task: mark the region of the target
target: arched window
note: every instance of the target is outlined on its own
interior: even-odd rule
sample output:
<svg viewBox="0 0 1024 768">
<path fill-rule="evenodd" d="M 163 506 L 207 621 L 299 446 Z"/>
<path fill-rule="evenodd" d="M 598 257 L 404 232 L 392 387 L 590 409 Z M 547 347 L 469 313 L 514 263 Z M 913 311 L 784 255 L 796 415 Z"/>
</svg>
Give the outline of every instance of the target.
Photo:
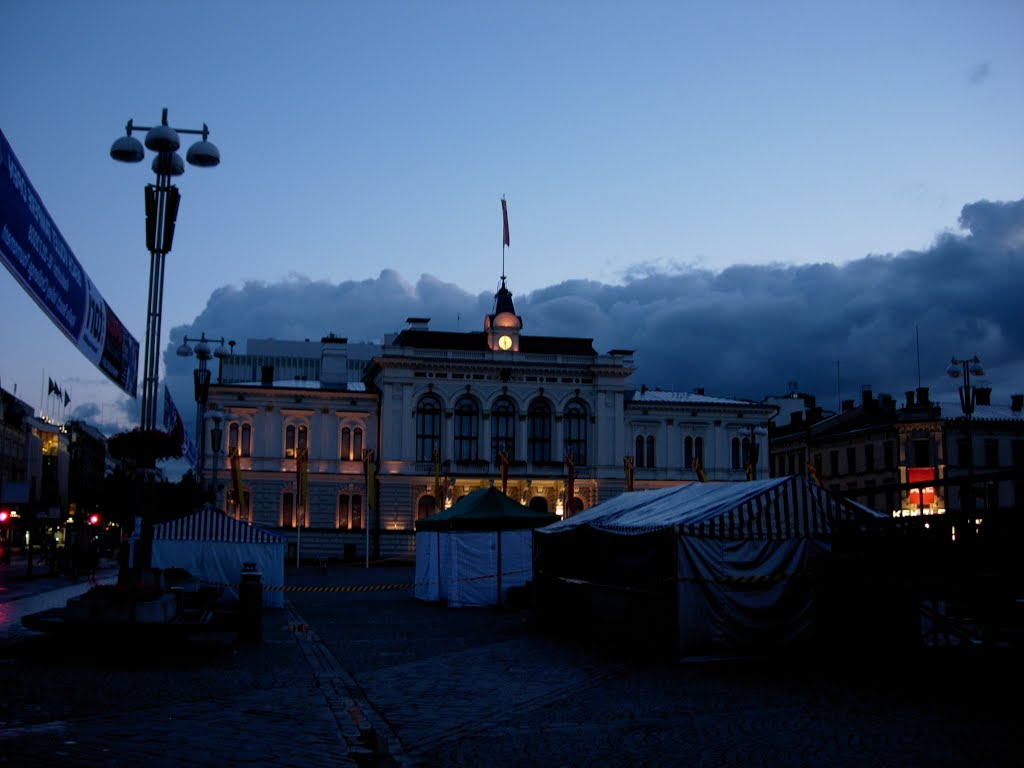
<svg viewBox="0 0 1024 768">
<path fill-rule="evenodd" d="M 436 502 L 434 496 L 428 494 L 420 498 L 417 508 L 416 515 L 417 520 L 433 515 L 436 510 Z"/>
<path fill-rule="evenodd" d="M 427 396 L 420 399 L 417 406 L 416 415 L 416 460 L 422 462 L 433 460 L 434 451 L 440 451 L 441 435 L 441 421 L 442 409 L 440 401 L 432 396 Z"/>
<path fill-rule="evenodd" d="M 363 527 L 363 504 L 361 495 L 357 494 L 352 496 L 351 505 L 351 528 L 355 530 L 361 530 Z"/>
<path fill-rule="evenodd" d="M 291 424 L 286 427 L 285 434 L 285 454 L 286 458 L 295 458 L 299 452 L 307 447 L 307 437 L 308 433 L 306 425 L 293 425 Z"/>
<path fill-rule="evenodd" d="M 655 437 L 651 435 L 646 439 L 647 446 L 646 467 L 656 467 L 656 462 Z"/>
<path fill-rule="evenodd" d="M 529 500 L 529 509 L 540 512 L 548 512 L 548 499 L 542 496 L 535 496 Z"/>
<path fill-rule="evenodd" d="M 351 495 L 343 493 L 338 495 L 338 504 L 336 520 L 336 527 L 345 530 L 360 530 L 362 527 L 362 498 L 360 494 Z"/>
<path fill-rule="evenodd" d="M 566 451 L 572 453 L 575 465 L 579 466 L 588 464 L 587 448 L 587 413 L 584 405 L 577 401 L 567 404 L 563 418 L 563 425 Z"/>
<path fill-rule="evenodd" d="M 241 456 L 248 457 L 251 455 L 251 435 L 252 429 L 250 424 L 247 423 L 242 425 L 241 432 Z"/>
<path fill-rule="evenodd" d="M 552 426 L 552 410 L 546 400 L 538 399 L 532 402 L 528 411 L 528 445 L 529 461 L 534 462 L 548 462 L 552 461 L 551 448 Z"/>
<path fill-rule="evenodd" d="M 694 456 L 693 449 L 694 449 L 693 442 L 693 437 L 687 436 L 684 440 L 684 469 L 691 469 L 693 466 L 693 460 Z"/>
<path fill-rule="evenodd" d="M 287 528 L 291 528 L 295 527 L 295 502 L 294 493 L 287 491 L 282 494 L 280 521 L 280 526 Z"/>
<path fill-rule="evenodd" d="M 362 458 L 363 442 L 363 433 L 361 428 L 353 428 L 352 441 L 352 457 L 357 460 Z"/>
<path fill-rule="evenodd" d="M 500 398 L 494 403 L 491 413 L 491 436 L 492 450 L 491 461 L 497 464 L 499 452 L 504 451 L 508 456 L 510 461 L 515 459 L 515 433 L 516 411 L 514 403 L 509 398 Z"/>
<path fill-rule="evenodd" d="M 731 442 L 731 461 L 733 469 L 738 469 L 741 467 L 740 458 L 740 451 L 741 447 L 739 438 L 734 437 Z"/>
<path fill-rule="evenodd" d="M 635 439 L 635 466 L 642 469 L 645 465 L 644 461 L 645 455 L 645 440 L 643 435 L 638 435 Z"/>
<path fill-rule="evenodd" d="M 351 443 L 351 430 L 347 427 L 341 429 L 340 444 L 340 456 L 341 460 L 352 460 Z"/>
<path fill-rule="evenodd" d="M 338 503 L 336 519 L 336 528 L 341 529 L 347 529 L 351 528 L 350 508 L 350 496 L 346 494 L 340 494 L 338 498 Z"/>
<path fill-rule="evenodd" d="M 694 458 L 699 460 L 703 466 L 704 461 L 703 448 L 703 438 L 699 436 L 694 439 Z"/>
<path fill-rule="evenodd" d="M 228 427 L 228 441 L 227 450 L 229 455 L 233 455 L 239 444 L 239 424 L 236 422 L 231 422 Z"/>
<path fill-rule="evenodd" d="M 751 444 L 749 438 L 744 437 L 742 441 L 741 449 L 742 453 L 742 466 L 745 467 L 750 462 L 751 456 Z"/>
<path fill-rule="evenodd" d="M 454 452 L 456 461 L 473 461 L 479 459 L 479 409 L 475 400 L 467 396 L 460 399 L 455 405 L 454 420 Z"/>
</svg>

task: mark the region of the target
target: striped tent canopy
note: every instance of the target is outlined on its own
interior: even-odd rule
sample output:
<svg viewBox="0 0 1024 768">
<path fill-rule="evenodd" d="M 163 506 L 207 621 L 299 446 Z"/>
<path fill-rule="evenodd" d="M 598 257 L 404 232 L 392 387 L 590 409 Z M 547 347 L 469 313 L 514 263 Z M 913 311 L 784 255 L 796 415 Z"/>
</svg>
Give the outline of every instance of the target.
<svg viewBox="0 0 1024 768">
<path fill-rule="evenodd" d="M 172 541 L 216 541 L 246 543 L 261 543 L 274 544 L 283 542 L 283 537 L 235 519 L 212 507 L 206 506 L 189 515 L 154 526 L 154 539 Z"/>
<path fill-rule="evenodd" d="M 709 538 L 779 540 L 798 538 L 829 538 L 837 523 L 867 519 L 883 519 L 887 516 L 833 495 L 804 476 L 796 475 L 757 481 L 721 483 L 696 483 L 648 491 L 626 493 L 572 517 L 538 530 L 538 534 L 558 533 L 583 526 L 596 530 L 623 535 L 639 535 L 673 528 L 683 535 Z"/>
</svg>

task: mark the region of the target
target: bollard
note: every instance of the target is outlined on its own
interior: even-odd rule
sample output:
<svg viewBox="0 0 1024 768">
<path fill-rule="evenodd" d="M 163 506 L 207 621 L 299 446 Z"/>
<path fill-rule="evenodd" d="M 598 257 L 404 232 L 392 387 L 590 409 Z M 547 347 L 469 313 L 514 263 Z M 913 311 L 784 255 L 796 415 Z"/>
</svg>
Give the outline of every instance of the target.
<svg viewBox="0 0 1024 768">
<path fill-rule="evenodd" d="M 239 615 L 238 638 L 241 642 L 254 643 L 260 642 L 262 638 L 262 593 L 261 574 L 255 570 L 255 563 L 244 563 L 241 575 L 239 587 L 240 609 Z"/>
</svg>

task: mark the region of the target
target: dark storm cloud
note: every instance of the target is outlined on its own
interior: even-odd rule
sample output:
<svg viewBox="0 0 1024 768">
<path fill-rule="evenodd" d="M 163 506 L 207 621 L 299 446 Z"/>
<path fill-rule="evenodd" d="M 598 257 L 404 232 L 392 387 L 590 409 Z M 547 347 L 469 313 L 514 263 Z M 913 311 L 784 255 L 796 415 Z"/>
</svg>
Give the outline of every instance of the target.
<svg viewBox="0 0 1024 768">
<path fill-rule="evenodd" d="M 576 279 L 524 294 L 515 294 L 514 268 L 508 282 L 526 334 L 592 337 L 599 353 L 617 348 L 636 349 L 636 385 L 682 390 L 703 387 L 708 394 L 757 398 L 786 392 L 787 382 L 797 381 L 801 390 L 816 394 L 823 405 L 834 408 L 838 399 L 857 398 L 863 384 L 901 399 L 905 391 L 918 387 L 919 355 L 921 384 L 930 387 L 934 398 L 955 398 L 953 383 L 943 375 L 951 357 L 979 355 L 988 370 L 994 398 L 1009 400 L 1009 393 L 1024 391 L 1024 315 L 1018 306 L 1024 296 L 1024 200 L 1008 203 L 982 201 L 964 206 L 959 222 L 962 232 L 942 234 L 928 250 L 869 256 L 841 265 L 737 265 L 719 272 L 688 266 L 660 272 L 646 266 L 636 268 L 620 286 Z M 484 315 L 492 310 L 494 288 L 475 295 L 426 274 L 410 285 L 389 269 L 373 280 L 335 284 L 298 277 L 276 284 L 252 283 L 216 291 L 194 324 L 172 329 L 172 345 L 165 357 L 171 377 L 177 377 L 184 398 L 190 398 L 191 361 L 175 357 L 172 350 L 185 332 L 195 336 L 201 330 L 243 341 L 250 338 L 317 339 L 330 332 L 356 341 L 380 341 L 385 334 L 403 329 L 407 316 L 431 317 L 431 328 L 442 330 L 480 330 Z"/>
</svg>

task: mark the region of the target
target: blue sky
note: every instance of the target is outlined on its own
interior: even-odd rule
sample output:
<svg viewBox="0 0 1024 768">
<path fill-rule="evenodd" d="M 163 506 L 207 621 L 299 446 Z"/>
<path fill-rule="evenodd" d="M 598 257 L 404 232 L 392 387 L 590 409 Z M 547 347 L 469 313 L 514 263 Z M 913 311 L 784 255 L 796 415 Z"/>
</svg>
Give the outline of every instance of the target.
<svg viewBox="0 0 1024 768">
<path fill-rule="evenodd" d="M 107 154 L 129 119 L 151 126 L 166 106 L 173 126 L 196 129 L 206 122 L 224 160 L 217 169 L 189 169 L 177 181 L 183 197 L 164 292 L 164 347 L 174 333 L 303 338 L 334 332 L 361 341 L 398 329 L 413 311 L 430 312 L 433 328 L 478 328 L 502 271 L 500 196 L 508 199 L 511 236 L 505 267 L 527 332 L 593 336 L 598 349 L 633 345 L 650 384 L 756 397 L 783 390 L 791 379 L 832 398 L 838 383 L 852 392 L 865 383 L 899 392 L 918 383 L 906 346 L 918 326 L 928 377 L 953 355 L 980 354 L 999 388 L 1024 390 L 1024 363 L 1012 318 L 985 316 L 991 291 L 1018 284 L 1018 201 L 1022 196 L 1024 115 L 1024 4 L 1017 2 L 446 2 L 61 2 L 41 0 L 5 6 L 0 63 L 0 126 L 74 253 L 114 311 L 143 341 L 149 261 L 144 242 L 142 188 L 154 178 L 147 165 L 121 166 Z M 62 382 L 83 414 L 102 424 L 129 423 L 134 407 L 60 334 L 6 271 L 0 271 L 0 384 L 39 408 L 46 377 Z M 926 264 L 949 250 L 947 237 L 966 238 L 979 259 L 1004 250 L 1012 269 L 958 276 L 955 256 L 937 273 Z M 890 281 L 912 262 L 923 281 L 909 305 Z M 928 279 L 962 285 L 943 310 L 921 300 L 937 290 Z M 815 337 L 790 349 L 765 349 L 772 339 L 796 339 L 811 326 Z M 975 231 L 960 227 L 963 208 L 976 203 L 992 203 L 974 210 Z M 796 286 L 828 273 L 831 294 Z M 753 350 L 749 321 L 774 328 Z M 830 312 L 862 305 L 870 316 L 861 322 Z M 879 361 L 877 335 L 900 341 Z M 171 377 L 184 373 L 172 356 Z M 264 305 L 245 300 L 260 290 Z"/>
</svg>

